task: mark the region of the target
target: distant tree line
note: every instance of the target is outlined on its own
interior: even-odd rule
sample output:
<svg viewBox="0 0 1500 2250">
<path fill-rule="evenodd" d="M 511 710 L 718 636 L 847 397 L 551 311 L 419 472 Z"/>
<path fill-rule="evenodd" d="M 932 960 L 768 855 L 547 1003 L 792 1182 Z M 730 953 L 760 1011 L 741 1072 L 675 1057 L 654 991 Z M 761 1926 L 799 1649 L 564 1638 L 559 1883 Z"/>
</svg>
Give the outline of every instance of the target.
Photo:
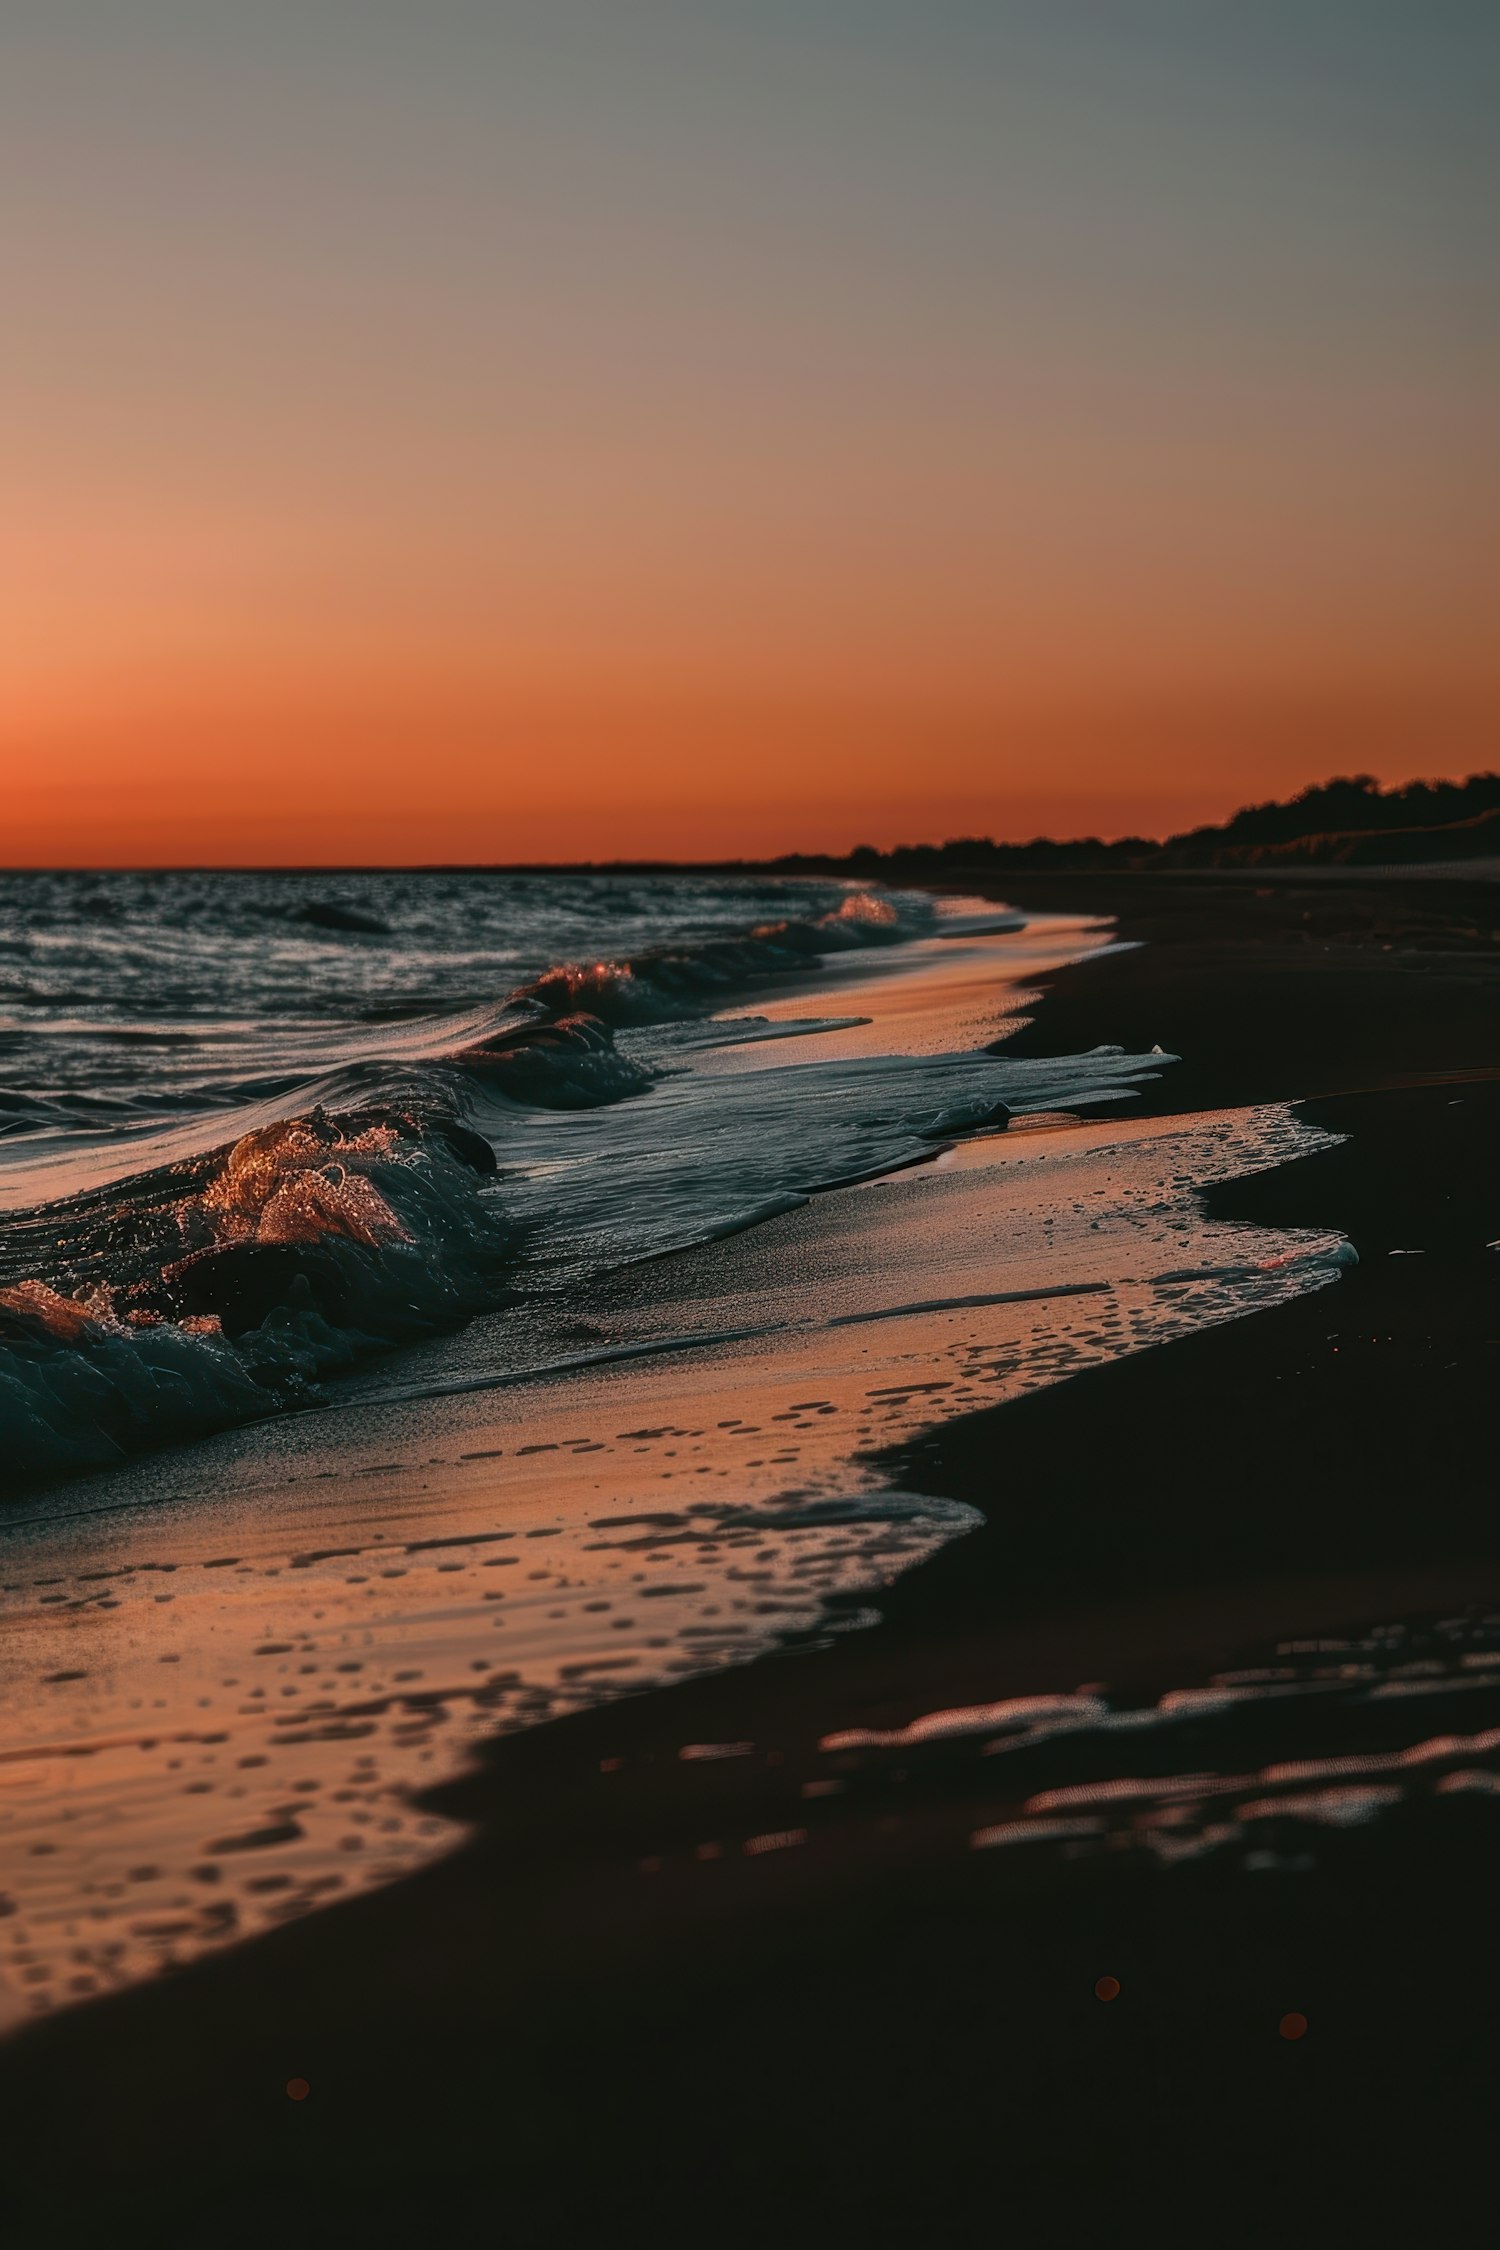
<svg viewBox="0 0 1500 2250">
<path fill-rule="evenodd" d="M 939 845 L 858 846 L 841 860 L 794 853 L 773 863 L 788 870 L 833 869 L 897 877 L 939 876 L 948 868 L 1061 869 L 1203 868 L 1289 864 L 1374 864 L 1500 854 L 1500 774 L 1483 771 L 1460 781 L 1413 781 L 1383 790 L 1372 775 L 1341 776 L 1308 787 L 1291 798 L 1243 807 L 1223 823 L 1181 832 L 1161 842 L 1141 837 L 997 842 L 990 838 L 956 838 Z"/>
</svg>

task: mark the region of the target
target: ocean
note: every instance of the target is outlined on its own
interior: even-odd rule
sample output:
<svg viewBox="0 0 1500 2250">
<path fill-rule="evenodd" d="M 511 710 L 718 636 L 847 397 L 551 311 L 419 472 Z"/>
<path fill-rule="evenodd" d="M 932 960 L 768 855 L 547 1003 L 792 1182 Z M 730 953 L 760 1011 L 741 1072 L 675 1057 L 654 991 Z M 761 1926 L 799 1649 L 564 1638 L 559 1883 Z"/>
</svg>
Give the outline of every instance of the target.
<svg viewBox="0 0 1500 2250">
<path fill-rule="evenodd" d="M 359 1359 L 460 1324 L 520 1290 L 556 1295 L 588 1274 L 734 1232 L 835 1184 L 888 1171 L 1003 1116 L 1129 1092 L 1156 1063 L 1108 1052 L 1038 1066 L 986 1051 L 863 1055 L 747 1074 L 713 1071 L 715 1051 L 847 1029 L 816 1009 L 819 975 L 852 954 L 899 955 L 920 939 L 1022 925 L 977 902 L 965 914 L 918 894 L 759 878 L 447 874 L 308 875 L 10 875 L 0 882 L 0 1362 L 0 1439 L 7 1481 L 23 1483 L 306 1403 Z M 808 1014 L 775 1021 L 734 1004 L 741 993 L 804 990 Z"/>
<path fill-rule="evenodd" d="M 902 1468 L 945 1422 L 1335 1281 L 1351 1254 L 1337 1235 L 1215 1218 L 1207 1191 L 1327 1144 L 1281 1103 L 1195 1116 L 1138 1114 L 1173 1058 L 1159 1050 L 1020 1057 L 1007 1044 L 1047 975 L 1113 942 L 1109 924 L 962 898 L 761 877 L 441 874 L 6 876 L 0 888 L 0 2024 L 136 1980 L 410 1871 L 460 1838 L 431 1795 L 493 1736 L 869 1626 L 891 1583 L 983 1520 Z M 686 1743 L 683 1758 L 734 1756 L 736 1745 Z"/>
</svg>

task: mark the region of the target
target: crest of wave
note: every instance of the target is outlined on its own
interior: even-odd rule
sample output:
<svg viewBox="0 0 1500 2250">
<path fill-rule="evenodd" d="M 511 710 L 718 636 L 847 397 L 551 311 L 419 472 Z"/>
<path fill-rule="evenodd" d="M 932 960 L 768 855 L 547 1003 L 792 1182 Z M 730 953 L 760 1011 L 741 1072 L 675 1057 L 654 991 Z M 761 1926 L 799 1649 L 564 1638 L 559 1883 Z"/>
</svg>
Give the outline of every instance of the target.
<svg viewBox="0 0 1500 2250">
<path fill-rule="evenodd" d="M 507 1244 L 498 1214 L 480 1190 L 493 1158 L 485 1143 L 450 1123 L 379 1110 L 335 1116 L 316 1110 L 243 1136 L 215 1157 L 139 1180 L 106 1204 L 95 1198 L 70 1230 L 64 1212 L 48 1213 L 59 1248 L 48 1272 L 26 1274 L 0 1290 L 0 1441 L 13 1482 L 115 1460 L 138 1447 L 196 1434 L 307 1400 L 322 1377 L 373 1348 L 463 1319 L 490 1293 Z"/>
</svg>

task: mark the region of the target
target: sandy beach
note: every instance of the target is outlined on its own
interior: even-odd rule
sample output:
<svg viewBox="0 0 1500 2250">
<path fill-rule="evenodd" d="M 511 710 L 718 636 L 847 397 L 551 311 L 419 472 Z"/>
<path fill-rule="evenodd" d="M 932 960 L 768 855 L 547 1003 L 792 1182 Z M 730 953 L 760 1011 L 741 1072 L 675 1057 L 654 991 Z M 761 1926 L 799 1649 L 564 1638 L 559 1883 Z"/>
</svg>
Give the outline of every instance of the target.
<svg viewBox="0 0 1500 2250">
<path fill-rule="evenodd" d="M 21 2239 L 64 2240 L 126 2216 L 185 2240 L 206 2196 L 221 2240 L 317 2237 L 309 2193 L 367 2240 L 499 2212 L 519 2240 L 578 2240 L 671 2171 L 673 2222 L 712 2201 L 714 2237 L 974 2226 L 1003 2207 L 1036 2239 L 1075 2241 L 1119 2201 L 1235 2193 L 1203 2226 L 1222 2240 L 1298 2182 L 1284 2240 L 1380 2205 L 1378 2169 L 1344 2144 L 1394 2130 L 1467 2149 L 1483 2026 L 1461 1967 L 1500 1841 L 1500 1599 L 1485 1418 L 1497 1313 L 1493 893 L 1481 887 L 1071 880 L 1008 883 L 1007 902 L 1072 922 L 929 943 L 910 968 L 822 981 L 819 1009 L 943 1051 L 962 1024 L 1038 1061 L 1104 1044 L 1174 1053 L 1124 1107 L 1021 1117 L 915 1167 L 807 1201 L 747 1233 L 601 1280 L 580 1338 L 535 1337 L 532 1366 L 497 1381 L 483 1322 L 438 1382 L 419 1351 L 371 1367 L 329 1413 L 297 1416 L 51 1491 L 8 1531 L 6 1664 L 28 1683 L 5 1764 L 8 2189 Z M 65 2117 L 91 2116 L 89 2163 L 67 2161 Z M 590 2165 L 568 2161 L 585 2103 Z"/>
<path fill-rule="evenodd" d="M 15 0 L 0 13 L 0 460 L 0 2250 L 587 2250 L 641 2239 L 661 2250 L 1444 2250 L 1497 2235 L 1492 1936 L 1500 1877 L 1500 819 L 1495 338 L 1500 6 L 1389 0 Z"/>
<path fill-rule="evenodd" d="M 1349 1252 L 1337 1233 L 1206 1221 L 1201 1191 L 1321 1145 L 1275 1105 L 1182 1118 L 1127 1115 L 1160 1071 L 1087 1056 L 1036 1070 L 1050 1100 L 1120 1082 L 1121 1114 L 1093 1124 L 1050 1110 L 956 1141 L 930 1139 L 919 1160 L 813 1197 L 719 1243 L 613 1267 L 560 1299 L 529 1300 L 328 1390 L 320 1408 L 39 1493 L 7 1515 L 5 1800 L 9 2020 L 119 1986 L 398 1875 L 457 1839 L 412 1803 L 490 1735 L 872 1619 L 868 1598 L 980 1519 L 969 1505 L 906 1491 L 877 1460 L 975 1408 L 1335 1280 Z M 1046 919 L 987 932 L 971 910 L 852 978 L 823 976 L 815 1036 L 714 1047 L 709 1066 L 751 1102 L 801 1098 L 810 1049 L 855 1069 L 895 1050 L 942 1063 L 1018 1018 L 1028 978 L 1102 946 L 1106 928 Z M 663 1085 L 635 1111 L 584 1116 L 575 1141 L 631 1128 L 672 1135 L 671 1102 L 688 1085 Z M 806 989 L 769 1003 L 752 1028 L 805 1027 Z M 1013 1065 L 1004 1083 L 1019 1102 L 1027 1074 Z"/>
</svg>

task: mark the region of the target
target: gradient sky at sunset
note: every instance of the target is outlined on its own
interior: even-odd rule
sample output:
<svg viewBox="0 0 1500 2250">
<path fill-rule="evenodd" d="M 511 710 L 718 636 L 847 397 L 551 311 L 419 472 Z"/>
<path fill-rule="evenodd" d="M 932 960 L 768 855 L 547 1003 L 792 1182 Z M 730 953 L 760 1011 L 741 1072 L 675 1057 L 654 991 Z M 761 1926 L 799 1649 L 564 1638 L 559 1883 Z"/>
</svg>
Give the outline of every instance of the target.
<svg viewBox="0 0 1500 2250">
<path fill-rule="evenodd" d="M 1495 213 L 1500 6 L 1475 0 L 10 0 L 0 16 L 0 761 L 0 863 L 316 862 L 748 853 L 958 834 L 1161 830 L 1354 766 L 1394 779 L 1497 763 Z"/>
</svg>

